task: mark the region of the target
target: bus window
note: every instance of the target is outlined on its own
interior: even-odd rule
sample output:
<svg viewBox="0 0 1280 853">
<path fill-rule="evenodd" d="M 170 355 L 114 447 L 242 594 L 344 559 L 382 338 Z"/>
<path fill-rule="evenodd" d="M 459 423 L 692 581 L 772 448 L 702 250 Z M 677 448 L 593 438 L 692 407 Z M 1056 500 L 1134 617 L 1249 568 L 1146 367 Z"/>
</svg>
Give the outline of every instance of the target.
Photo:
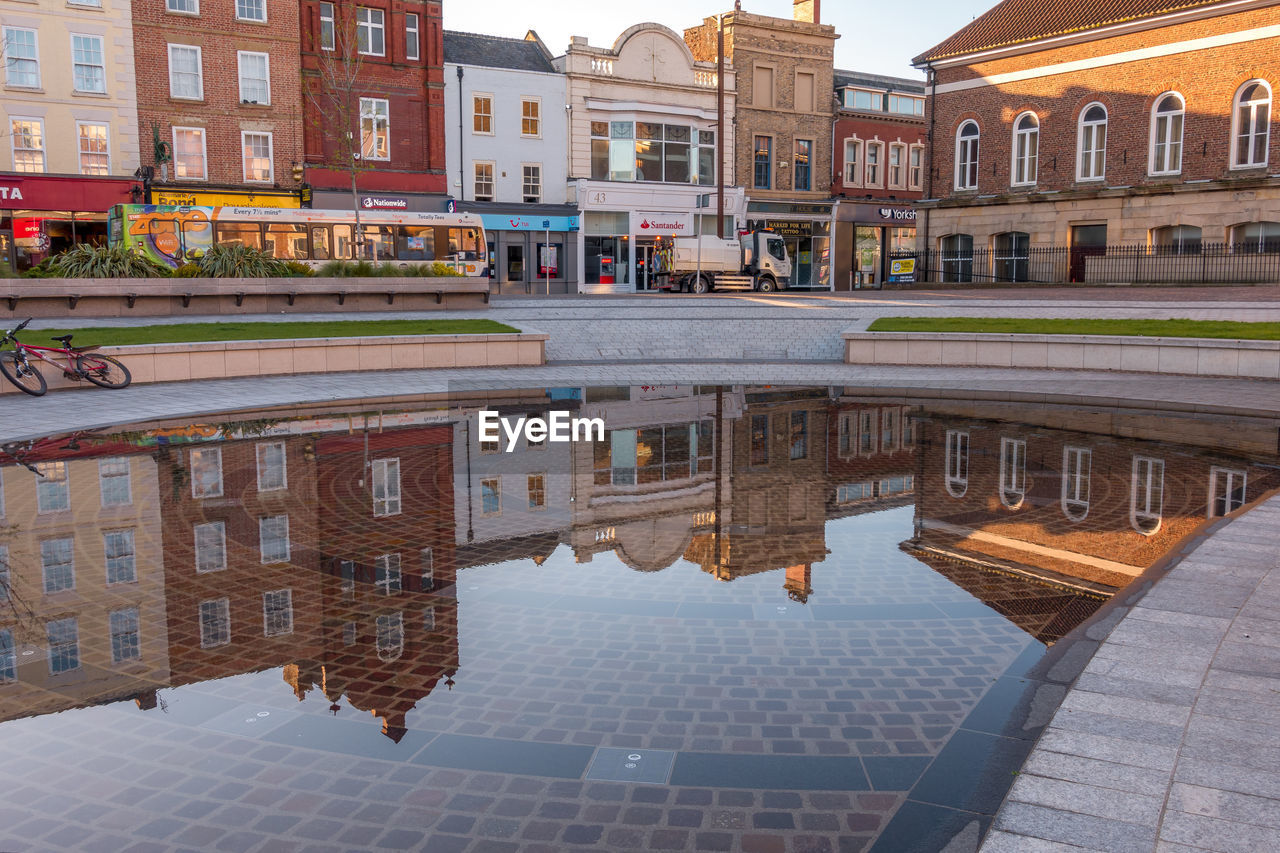
<svg viewBox="0 0 1280 853">
<path fill-rule="evenodd" d="M 329 241 L 329 231 L 327 226 L 311 226 L 311 233 L 312 255 L 315 260 L 330 260 Z"/>
<path fill-rule="evenodd" d="M 345 224 L 334 224 L 333 228 L 334 244 L 334 258 L 347 260 L 354 258 L 354 246 L 352 234 L 352 226 Z"/>
<path fill-rule="evenodd" d="M 366 258 L 379 260 L 395 258 L 394 245 L 392 234 L 392 228 L 388 226 L 362 226 L 365 244 L 364 253 Z"/>
<path fill-rule="evenodd" d="M 261 226 L 253 223 L 237 222 L 235 223 L 217 223 L 217 244 L 222 245 L 240 245 L 262 250 L 262 239 Z"/>
<path fill-rule="evenodd" d="M 275 258 L 287 260 L 291 259 L 306 260 L 308 256 L 306 226 L 301 224 L 291 224 L 275 223 L 267 225 L 266 246 L 269 253 Z"/>
<path fill-rule="evenodd" d="M 212 245 L 213 233 L 212 223 L 203 219 L 197 220 L 193 219 L 182 222 L 183 249 L 184 257 L 189 260 L 197 260 L 205 254 Z"/>
<path fill-rule="evenodd" d="M 480 260 L 479 230 L 470 228 L 460 229 L 452 227 L 449 231 L 449 256 L 456 260 Z"/>
<path fill-rule="evenodd" d="M 398 226 L 396 230 L 396 243 L 397 257 L 402 260 L 430 261 L 435 259 L 435 231 L 434 227 L 410 226 Z"/>
</svg>

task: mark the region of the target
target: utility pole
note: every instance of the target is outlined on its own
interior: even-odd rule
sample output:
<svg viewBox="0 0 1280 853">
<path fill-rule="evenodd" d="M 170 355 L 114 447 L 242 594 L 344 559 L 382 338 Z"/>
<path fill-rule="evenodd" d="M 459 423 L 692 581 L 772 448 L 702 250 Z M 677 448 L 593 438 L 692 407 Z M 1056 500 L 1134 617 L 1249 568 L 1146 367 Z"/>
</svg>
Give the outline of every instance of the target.
<svg viewBox="0 0 1280 853">
<path fill-rule="evenodd" d="M 717 188 L 717 229 L 719 238 L 725 237 L 724 208 L 724 178 L 725 156 L 724 142 L 726 134 L 724 100 L 725 102 L 725 61 L 723 13 L 718 16 L 717 45 L 717 132 L 716 138 L 717 160 L 716 172 Z"/>
</svg>

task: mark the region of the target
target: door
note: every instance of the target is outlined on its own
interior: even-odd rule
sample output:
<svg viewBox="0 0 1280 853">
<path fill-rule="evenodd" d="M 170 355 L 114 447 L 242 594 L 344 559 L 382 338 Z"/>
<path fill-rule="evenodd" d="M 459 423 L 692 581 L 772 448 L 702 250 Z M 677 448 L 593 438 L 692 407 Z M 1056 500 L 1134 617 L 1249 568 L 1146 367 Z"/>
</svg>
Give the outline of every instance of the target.
<svg viewBox="0 0 1280 853">
<path fill-rule="evenodd" d="M 860 288 L 872 288 L 879 287 L 882 281 L 881 270 L 881 229 L 877 227 L 857 227 L 855 232 L 853 268 L 855 287 Z"/>
<path fill-rule="evenodd" d="M 638 239 L 636 246 L 636 291 L 652 290 L 656 288 L 657 260 L 657 248 L 654 241 L 650 239 Z"/>
<path fill-rule="evenodd" d="M 1086 281 L 1087 257 L 1105 254 L 1107 227 L 1104 223 L 1099 225 L 1076 225 L 1071 227 L 1071 239 L 1069 281 L 1074 282 L 1082 282 Z"/>
</svg>

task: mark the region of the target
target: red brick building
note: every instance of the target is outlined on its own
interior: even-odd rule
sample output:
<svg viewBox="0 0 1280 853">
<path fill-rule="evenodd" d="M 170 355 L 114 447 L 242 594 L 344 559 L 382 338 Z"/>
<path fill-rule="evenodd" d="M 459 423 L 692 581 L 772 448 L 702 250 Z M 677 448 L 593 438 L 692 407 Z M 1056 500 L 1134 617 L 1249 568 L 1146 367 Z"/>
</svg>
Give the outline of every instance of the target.
<svg viewBox="0 0 1280 853">
<path fill-rule="evenodd" d="M 154 167 L 153 203 L 252 205 L 298 207 L 294 166 L 302 162 L 302 105 L 298 65 L 298 5 L 254 0 L 215 2 L 194 0 L 132 0 L 141 164 Z"/>
<path fill-rule="evenodd" d="M 443 211 L 446 201 L 442 12 L 440 0 L 369 0 L 361 5 L 303 0 L 300 10 L 306 180 L 314 189 L 314 207 L 352 208 L 351 172 L 346 163 L 353 153 L 358 154 L 357 178 L 362 208 Z"/>
<path fill-rule="evenodd" d="M 1274 0 L 1129 0 L 1100 4 L 1006 0 L 914 61 L 930 75 L 931 168 L 927 176 L 919 246 L 941 251 L 956 279 L 978 279 L 1002 272 L 1038 281 L 1034 246 L 1071 246 L 1070 268 L 1057 271 L 1074 280 L 1120 280 L 1099 255 L 1109 243 L 1159 248 L 1165 254 L 1210 256 L 1209 244 L 1229 244 L 1220 254 L 1280 250 L 1280 175 L 1280 139 L 1270 132 L 1273 89 L 1280 81 L 1275 58 L 1280 47 L 1280 5 Z M 1160 273 L 1166 281 L 1185 277 L 1175 265 Z"/>
</svg>

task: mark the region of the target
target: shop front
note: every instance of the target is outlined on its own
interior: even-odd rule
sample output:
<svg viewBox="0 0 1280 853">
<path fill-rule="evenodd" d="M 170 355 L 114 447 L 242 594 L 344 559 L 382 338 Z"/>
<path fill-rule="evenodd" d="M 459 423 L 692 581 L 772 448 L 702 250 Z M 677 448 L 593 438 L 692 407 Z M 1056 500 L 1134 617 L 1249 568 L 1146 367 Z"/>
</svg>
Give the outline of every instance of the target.
<svg viewBox="0 0 1280 853">
<path fill-rule="evenodd" d="M 789 285 L 790 289 L 831 289 L 831 234 L 833 205 L 829 203 L 798 203 L 749 201 L 747 214 L 749 230 L 761 229 L 774 231 L 784 238 L 793 267 L 792 279 Z"/>
<path fill-rule="evenodd" d="M 914 269 L 910 259 L 903 257 L 915 251 L 916 227 L 916 210 L 910 205 L 891 203 L 859 203 L 841 202 L 836 205 L 834 289 L 841 291 L 881 287 L 888 282 L 904 282 L 912 280 Z"/>
<path fill-rule="evenodd" d="M 0 177 L 0 262 L 14 270 L 23 271 L 79 243 L 105 243 L 107 236 L 107 212 L 112 205 L 131 203 L 141 199 L 142 189 L 139 182 L 131 178 L 96 177 L 2 173 Z"/>
<path fill-rule="evenodd" d="M 547 211 L 495 212 L 490 205 L 485 207 L 485 213 L 471 208 L 481 206 L 459 203 L 458 212 L 481 212 L 488 242 L 488 255 L 492 292 L 503 294 L 541 294 L 577 292 L 580 279 L 578 263 L 580 222 L 576 209 L 560 205 L 547 205 Z"/>
</svg>

